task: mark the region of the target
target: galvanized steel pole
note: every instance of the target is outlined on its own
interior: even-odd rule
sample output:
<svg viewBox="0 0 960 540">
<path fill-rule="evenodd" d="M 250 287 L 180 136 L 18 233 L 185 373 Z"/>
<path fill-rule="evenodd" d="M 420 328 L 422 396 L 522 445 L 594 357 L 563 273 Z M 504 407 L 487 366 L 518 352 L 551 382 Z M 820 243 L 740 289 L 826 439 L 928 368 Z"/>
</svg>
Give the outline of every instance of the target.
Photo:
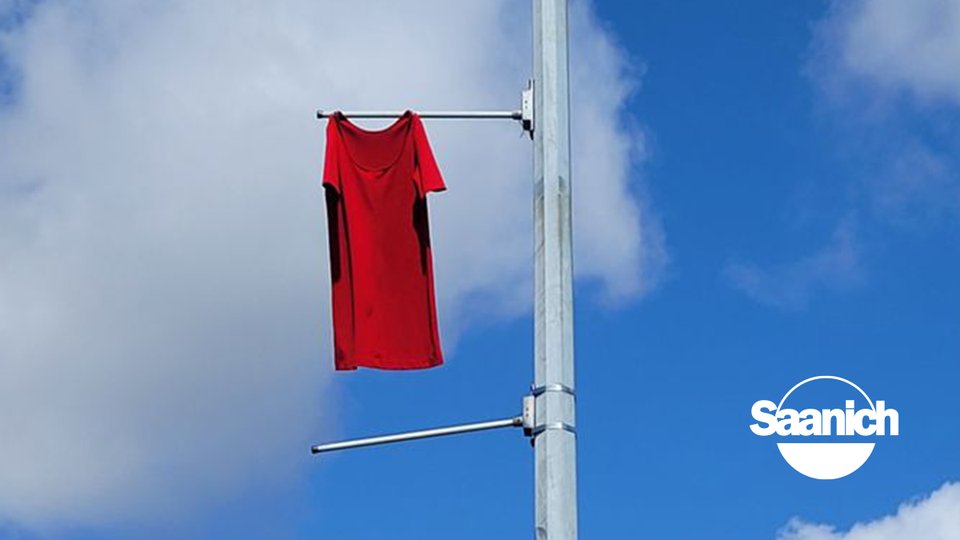
<svg viewBox="0 0 960 540">
<path fill-rule="evenodd" d="M 536 394 L 535 419 L 535 514 L 537 540 L 577 540 L 577 513 L 573 325 L 573 294 L 569 112 L 567 0 L 533 0 L 534 72 L 534 198 L 535 250 L 535 379 Z"/>
</svg>

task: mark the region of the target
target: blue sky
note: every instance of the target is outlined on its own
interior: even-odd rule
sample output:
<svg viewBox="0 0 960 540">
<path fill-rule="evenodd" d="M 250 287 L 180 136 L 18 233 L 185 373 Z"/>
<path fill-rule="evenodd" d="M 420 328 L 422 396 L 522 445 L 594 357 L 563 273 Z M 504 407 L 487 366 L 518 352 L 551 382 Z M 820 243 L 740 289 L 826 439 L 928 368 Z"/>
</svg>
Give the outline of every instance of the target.
<svg viewBox="0 0 960 540">
<path fill-rule="evenodd" d="M 623 165 L 622 183 L 578 175 L 579 191 L 621 186 L 635 204 L 614 217 L 584 215 L 617 200 L 588 194 L 576 218 L 603 223 L 578 231 L 576 342 L 581 537 L 774 540 L 792 518 L 846 528 L 896 513 L 899 505 L 960 480 L 960 401 L 955 390 L 960 371 L 960 242 L 960 87 L 950 60 L 960 58 L 960 42 L 923 43 L 918 37 L 960 28 L 960 10 L 954 1 L 926 0 L 912 23 L 890 2 L 837 4 L 823 2 L 596 1 L 573 55 L 611 60 L 585 72 L 601 83 L 574 87 L 574 103 L 609 120 L 596 140 L 627 140 L 634 150 L 582 158 L 599 175 L 614 161 Z M 29 507 L 0 492 L 0 538 L 126 538 L 164 536 L 188 538 L 505 538 L 532 534 L 533 504 L 532 451 L 520 432 L 505 430 L 313 457 L 271 468 L 277 448 L 269 448 L 210 473 L 211 482 L 193 490 L 200 516 L 173 512 L 161 522 L 126 517 L 126 507 L 109 499 L 90 521 L 61 500 Z M 521 185 L 519 202 L 481 201 L 477 210 L 504 222 L 512 235 L 477 239 L 477 251 L 505 250 L 496 272 L 444 263 L 445 239 L 486 225 L 456 221 L 441 195 L 431 200 L 438 267 L 445 289 L 447 365 L 431 371 L 404 373 L 365 371 L 331 375 L 315 327 L 326 291 L 276 285 L 258 289 L 229 304 L 242 312 L 273 296 L 307 298 L 310 303 L 264 307 L 266 316 L 307 321 L 250 331 L 260 319 L 224 319 L 210 333 L 252 333 L 242 347 L 304 358 L 296 370 L 261 369 L 270 386 L 234 380 L 229 362 L 175 364 L 186 379 L 235 385 L 239 404 L 247 390 L 278 412 L 222 432 L 201 422 L 195 430 L 161 432 L 254 447 L 275 432 L 259 425 L 302 422 L 309 427 L 290 434 L 276 428 L 284 452 L 321 441 L 514 415 L 532 377 L 532 320 L 529 315 L 527 189 Z M 837 481 L 813 481 L 788 468 L 771 441 L 750 434 L 750 406 L 758 399 L 778 400 L 793 384 L 819 374 L 843 375 L 900 412 L 901 435 L 883 440 L 860 471 Z M 309 229 L 290 241 L 311 254 L 288 258 L 270 242 L 287 233 L 238 229 L 258 247 L 249 254 L 241 244 L 203 250 L 196 267 L 225 258 L 231 263 L 192 275 L 193 265 L 173 266 L 169 276 L 185 276 L 201 297 L 233 262 L 273 257 L 308 268 L 302 275 L 281 264 L 240 271 L 250 281 L 327 279 L 322 270 L 322 219 L 293 217 L 281 225 Z M 94 82 L 67 97 L 125 103 L 97 84 L 97 66 L 69 65 L 25 79 L 0 60 L 0 89 L 14 89 L 0 104 L 0 162 L 40 138 L 49 116 L 30 117 L 28 93 L 58 81 L 57 69 Z M 33 232 L 34 207 L 20 192 L 58 171 L 22 165 L 0 185 L 0 210 L 12 208 L 11 226 L 30 233 L 0 237 L 0 249 L 16 250 Z M 459 148 L 474 128 L 426 125 L 455 198 L 457 161 L 474 158 Z M 517 77 L 494 81 L 492 92 L 473 95 L 481 107 L 512 96 L 527 69 L 526 58 L 497 64 L 509 51 L 476 60 L 479 79 L 495 64 Z M 175 253 L 180 240 L 221 244 L 190 208 L 175 211 L 190 227 L 163 224 L 160 253 Z M 167 186 L 98 191 L 93 181 L 86 196 L 116 198 L 116 206 L 154 215 L 144 199 L 167 196 Z M 229 460 L 229 446 L 157 465 L 176 484 L 203 473 L 206 460 Z M 215 119 L 248 97 L 269 101 L 273 86 L 251 84 L 217 109 L 196 109 L 173 97 L 156 105 Z M 214 172 L 198 151 L 160 142 L 161 154 L 137 154 L 139 161 L 163 170 L 169 154 Z M 198 410 L 214 420 L 231 414 L 202 399 L 209 385 L 190 393 L 174 423 Z M 320 198 L 301 203 L 303 183 L 282 184 L 289 215 L 316 211 Z M 505 158 L 506 180 L 525 181 L 529 156 L 521 149 Z M 347 109 L 378 103 L 362 91 L 354 107 L 347 83 L 324 97 Z M 102 16 L 108 44 L 118 44 L 130 12 Z M 313 137 L 282 157 L 306 162 L 319 161 L 320 142 Z M 314 103 L 320 79 L 303 83 L 311 92 L 283 90 L 277 101 Z M 255 205 L 274 196 L 261 183 L 236 215 L 264 217 Z M 471 133 L 511 144 L 527 144 L 513 130 L 485 127 Z M 252 128 L 283 141 L 265 114 L 229 127 Z M 504 36 L 525 38 L 527 18 L 507 23 L 492 14 Z M 60 21 L 54 17 L 17 43 L 27 51 Z M 11 48 L 7 57 L 56 66 L 62 52 L 22 56 Z M 103 248 L 126 276 L 142 270 L 119 252 Z M 90 149 L 116 143 L 115 135 L 92 127 Z M 432 104 L 413 84 L 398 83 L 402 98 Z M 187 183 L 198 208 L 221 198 Z M 266 474 L 256 484 L 233 480 L 247 466 Z M 614 103 L 594 102 L 606 81 L 616 89 Z M 149 88 L 135 72 L 116 69 L 134 89 Z M 297 409 L 316 405 L 321 410 L 284 417 L 287 396 Z M 162 120 L 128 127 L 133 133 L 168 127 Z M 621 252 L 630 265 L 593 263 Z M 52 196 L 41 208 L 63 209 L 68 199 Z M 164 312 L 166 303 L 146 295 L 142 305 Z M 177 506 L 175 499 L 159 499 L 157 516 Z M 870 34 L 914 37 L 876 44 Z M 199 321 L 220 321 L 215 312 L 200 310 Z M 125 212 L 117 212 L 108 226 L 122 228 Z M 272 160 L 244 167 L 271 172 Z M 230 225 L 234 207 L 216 207 Z M 259 152 L 240 144 L 223 152 Z M 231 349 L 210 348 L 203 361 Z M 502 12 L 529 18 L 528 11 L 510 8 Z M 141 290 L 121 279 L 120 292 Z M 72 158 L 85 167 L 83 145 Z M 234 300 L 211 292 L 218 306 Z M 145 369 L 151 381 L 169 376 Z M 123 446 L 109 447 L 125 463 Z M 284 75 L 280 61 L 265 64 Z M 642 286 L 620 275 L 642 276 Z"/>
</svg>

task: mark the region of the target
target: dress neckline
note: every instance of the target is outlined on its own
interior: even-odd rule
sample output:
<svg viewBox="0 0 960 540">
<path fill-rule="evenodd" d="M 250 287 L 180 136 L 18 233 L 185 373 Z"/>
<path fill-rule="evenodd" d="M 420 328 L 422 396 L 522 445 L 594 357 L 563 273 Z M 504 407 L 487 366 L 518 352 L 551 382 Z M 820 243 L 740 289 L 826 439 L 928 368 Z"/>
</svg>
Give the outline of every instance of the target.
<svg viewBox="0 0 960 540">
<path fill-rule="evenodd" d="M 370 130 L 358 126 L 348 119 L 341 111 L 337 111 L 332 115 L 338 127 L 343 127 L 362 134 L 374 136 L 384 135 L 409 126 L 409 121 L 415 116 L 411 110 L 407 109 L 399 118 L 387 127 L 376 130 Z M 395 157 L 382 166 L 372 167 L 362 163 L 353 156 L 346 141 L 340 135 L 340 144 L 347 158 L 356 167 L 363 170 L 373 172 L 381 172 L 392 168 L 401 158 L 404 154 L 412 134 L 408 132 L 403 138 L 403 141 Z"/>
<path fill-rule="evenodd" d="M 373 135 L 389 132 L 399 127 L 399 126 L 414 115 L 411 109 L 407 109 L 392 123 L 385 128 L 377 129 L 369 129 L 359 126 L 353 122 L 345 115 L 340 111 L 336 111 L 333 116 L 335 116 L 339 122 L 355 130 L 366 134 Z"/>
</svg>

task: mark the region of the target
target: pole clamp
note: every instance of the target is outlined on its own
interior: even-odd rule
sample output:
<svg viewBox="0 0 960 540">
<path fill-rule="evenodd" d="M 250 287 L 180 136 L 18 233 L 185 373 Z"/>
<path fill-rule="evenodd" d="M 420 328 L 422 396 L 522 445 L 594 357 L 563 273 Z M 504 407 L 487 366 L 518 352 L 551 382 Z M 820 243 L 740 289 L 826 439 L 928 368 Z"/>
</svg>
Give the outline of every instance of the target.
<svg viewBox="0 0 960 540">
<path fill-rule="evenodd" d="M 553 383 L 540 386 L 531 386 L 531 394 L 536 397 L 548 392 L 558 392 L 565 393 L 575 398 L 575 391 L 570 387 L 560 383 Z"/>
<path fill-rule="evenodd" d="M 573 426 L 564 422 L 553 422 L 534 427 L 531 431 L 531 436 L 534 437 L 548 430 L 561 430 L 569 432 L 575 435 L 577 429 Z"/>
</svg>

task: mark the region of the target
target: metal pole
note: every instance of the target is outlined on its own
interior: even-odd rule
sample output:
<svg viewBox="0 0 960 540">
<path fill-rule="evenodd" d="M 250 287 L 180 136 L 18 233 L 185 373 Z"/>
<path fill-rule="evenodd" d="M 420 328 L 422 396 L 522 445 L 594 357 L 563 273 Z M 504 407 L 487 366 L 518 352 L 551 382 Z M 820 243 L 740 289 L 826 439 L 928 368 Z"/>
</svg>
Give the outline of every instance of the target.
<svg viewBox="0 0 960 540">
<path fill-rule="evenodd" d="M 310 447 L 313 454 L 326 452 L 412 440 L 450 435 L 508 427 L 523 427 L 523 416 L 512 418 L 430 429 L 344 441 L 317 445 Z"/>
<path fill-rule="evenodd" d="M 576 455 L 573 334 L 573 291 L 571 215 L 567 17 L 567 0 L 533 0 L 534 72 L 534 186 L 535 264 L 535 387 L 542 390 L 535 399 L 535 514 L 537 540 L 577 540 Z"/>
<path fill-rule="evenodd" d="M 449 119 L 505 119 L 522 120 L 522 111 L 425 111 L 416 113 L 422 118 Z M 403 115 L 406 111 L 340 111 L 344 116 L 355 118 L 398 118 Z M 326 118 L 338 111 L 332 111 L 318 110 L 316 114 L 318 119 Z"/>
</svg>

